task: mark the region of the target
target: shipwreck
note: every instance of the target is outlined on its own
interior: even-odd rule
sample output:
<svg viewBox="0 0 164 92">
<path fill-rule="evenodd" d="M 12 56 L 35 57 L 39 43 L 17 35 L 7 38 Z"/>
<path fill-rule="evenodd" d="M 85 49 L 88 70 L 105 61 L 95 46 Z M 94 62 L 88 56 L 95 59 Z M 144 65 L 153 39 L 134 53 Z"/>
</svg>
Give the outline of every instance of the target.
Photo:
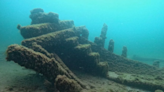
<svg viewBox="0 0 164 92">
<path fill-rule="evenodd" d="M 157 67 L 152 66 L 136 61 L 126 58 L 127 54 L 127 47 L 123 46 L 122 55 L 117 55 L 113 53 L 114 49 L 114 38 L 109 41 L 108 51 L 104 47 L 108 25 L 104 24 L 101 31 L 100 37 L 95 37 L 94 43 L 88 40 L 89 32 L 87 28 L 83 26 L 76 27 L 73 20 L 59 20 L 59 15 L 55 13 L 50 12 L 45 14 L 43 9 L 38 8 L 32 10 L 30 17 L 32 21 L 31 25 L 25 26 L 18 25 L 17 28 L 20 32 L 24 39 L 20 45 L 14 44 L 9 46 L 7 50 L 7 54 L 6 61 L 13 61 L 26 68 L 31 69 L 39 73 L 43 74 L 44 77 L 52 84 L 52 88 L 54 92 L 101 92 L 99 91 L 106 92 L 117 92 L 112 88 L 107 91 L 98 90 L 94 85 L 85 83 L 82 80 L 86 78 L 80 78 L 76 72 L 81 72 L 86 73 L 92 76 L 97 76 L 116 82 L 116 83 L 147 90 L 151 91 L 155 91 L 164 90 L 164 70 Z M 118 91 L 121 92 L 129 92 L 127 91 Z"/>
</svg>

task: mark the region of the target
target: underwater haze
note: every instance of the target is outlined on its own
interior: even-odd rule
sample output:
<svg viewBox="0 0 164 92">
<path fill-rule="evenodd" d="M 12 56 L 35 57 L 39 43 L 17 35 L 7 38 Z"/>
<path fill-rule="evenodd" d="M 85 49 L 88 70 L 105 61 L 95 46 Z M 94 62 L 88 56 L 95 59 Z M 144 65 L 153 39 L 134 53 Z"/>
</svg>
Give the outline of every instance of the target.
<svg viewBox="0 0 164 92">
<path fill-rule="evenodd" d="M 105 22 L 108 26 L 107 37 L 105 45 L 106 50 L 108 47 L 109 39 L 113 39 L 115 43 L 114 53 L 120 55 L 122 51 L 122 47 L 125 46 L 128 48 L 128 55 L 130 59 L 133 55 L 137 55 L 145 57 L 157 58 L 164 59 L 164 0 L 0 0 L 0 42 L 1 44 L 0 51 L 5 51 L 8 45 L 13 44 L 20 44 L 23 39 L 17 28 L 17 24 L 21 24 L 23 26 L 30 25 L 31 21 L 29 17 L 31 10 L 35 8 L 42 8 L 46 13 L 50 12 L 54 12 L 59 14 L 59 19 L 64 20 L 69 19 L 74 21 L 75 26 L 85 25 L 89 31 L 89 40 L 93 42 L 95 37 L 100 36 L 101 28 Z"/>
</svg>

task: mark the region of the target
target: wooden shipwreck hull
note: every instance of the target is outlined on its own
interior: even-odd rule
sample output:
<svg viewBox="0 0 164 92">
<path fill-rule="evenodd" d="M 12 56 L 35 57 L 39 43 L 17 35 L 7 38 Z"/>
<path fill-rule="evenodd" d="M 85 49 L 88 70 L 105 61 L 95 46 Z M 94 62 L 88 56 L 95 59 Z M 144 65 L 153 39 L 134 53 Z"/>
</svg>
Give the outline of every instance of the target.
<svg viewBox="0 0 164 92">
<path fill-rule="evenodd" d="M 71 70 L 82 71 L 90 74 L 99 76 L 124 84 L 141 88 L 153 91 L 158 90 L 156 89 L 164 90 L 163 78 L 164 74 L 163 70 L 143 63 L 136 61 L 128 59 L 125 57 L 117 55 L 103 48 L 104 43 L 106 38 L 107 24 L 103 26 L 100 37 L 96 38 L 94 43 L 87 40 L 89 35 L 89 31 L 87 30 L 85 26 L 75 27 L 72 21 L 60 21 L 57 16 L 59 16 L 52 13 L 45 16 L 40 19 L 36 18 L 43 15 L 44 15 L 43 9 L 34 9 L 31 13 L 32 25 L 28 26 L 21 27 L 19 24 L 17 28 L 20 30 L 22 36 L 26 39 L 22 41 L 22 46 L 18 45 L 12 45 L 8 47 L 7 51 L 7 55 L 6 59 L 9 61 L 13 61 L 26 68 L 35 70 L 35 71 L 43 74 L 54 86 L 58 91 L 63 92 L 79 92 L 85 89 L 89 89 L 86 84 L 85 84 L 79 79 L 74 74 Z M 131 75 L 133 79 L 125 77 L 123 77 L 127 75 L 127 76 Z M 55 20 L 48 21 L 49 17 Z M 112 76 L 112 72 L 114 72 L 116 76 Z M 141 76 L 143 75 L 148 76 L 152 78 Z M 151 80 L 151 83 L 149 80 L 149 83 L 147 79 Z M 43 13 L 42 15 L 39 13 Z"/>
</svg>

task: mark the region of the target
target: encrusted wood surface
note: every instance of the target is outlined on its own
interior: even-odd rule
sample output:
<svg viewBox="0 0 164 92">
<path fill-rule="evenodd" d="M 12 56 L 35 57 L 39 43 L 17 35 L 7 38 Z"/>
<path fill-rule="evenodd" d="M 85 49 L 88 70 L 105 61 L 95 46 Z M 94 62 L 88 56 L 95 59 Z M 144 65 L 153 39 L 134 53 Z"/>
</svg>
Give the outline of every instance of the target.
<svg viewBox="0 0 164 92">
<path fill-rule="evenodd" d="M 108 62 L 109 66 L 109 70 L 111 71 L 120 72 L 132 73 L 137 74 L 144 74 L 156 76 L 158 75 L 159 76 L 164 76 L 164 71 L 161 70 L 157 68 L 144 63 L 142 63 L 138 61 L 131 60 L 127 58 L 125 58 L 121 56 L 115 54 L 111 52 L 110 52 L 104 48 L 99 46 L 96 44 L 91 42 L 84 38 L 80 37 L 79 39 L 79 43 L 84 44 L 89 43 L 87 44 L 91 44 L 91 47 L 92 51 L 97 52 L 100 54 L 100 61 L 102 62 L 104 61 Z"/>
<path fill-rule="evenodd" d="M 71 28 L 74 26 L 74 22 L 72 20 L 69 20 L 65 21 L 60 21 L 59 24 L 53 23 L 44 23 L 31 25 L 22 27 L 20 27 L 20 31 L 21 35 L 25 38 L 29 38 L 38 36 L 52 32 L 53 32 L 66 29 Z"/>
<path fill-rule="evenodd" d="M 58 59 L 53 58 L 49 58 L 45 55 L 41 53 L 33 51 L 32 49 L 29 49 L 23 46 L 16 45 L 12 45 L 8 47 L 7 51 L 7 55 L 6 59 L 9 61 L 14 61 L 16 63 L 29 69 L 32 69 L 38 72 L 43 74 L 51 83 L 55 83 L 55 81 L 58 75 L 64 75 L 70 79 L 76 81 L 77 85 L 79 85 L 84 88 L 85 88 L 85 86 L 71 71 L 64 65 L 63 64 L 61 60 L 60 60 L 58 56 L 54 56 Z"/>
</svg>

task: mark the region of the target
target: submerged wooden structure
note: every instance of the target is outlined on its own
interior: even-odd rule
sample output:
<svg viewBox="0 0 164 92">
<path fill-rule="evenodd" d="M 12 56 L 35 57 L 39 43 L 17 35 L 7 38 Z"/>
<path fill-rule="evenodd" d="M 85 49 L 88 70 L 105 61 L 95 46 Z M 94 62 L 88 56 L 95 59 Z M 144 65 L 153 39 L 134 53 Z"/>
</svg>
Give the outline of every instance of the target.
<svg viewBox="0 0 164 92">
<path fill-rule="evenodd" d="M 38 8 L 31 11 L 30 17 L 32 20 L 31 25 L 22 27 L 21 25 L 16 26 L 20 31 L 21 35 L 25 38 L 22 42 L 22 45 L 12 45 L 8 47 L 7 51 L 7 55 L 6 59 L 9 61 L 13 61 L 29 69 L 32 69 L 37 72 L 41 73 L 53 84 L 55 89 L 61 92 L 80 92 L 84 89 L 89 89 L 86 84 L 85 84 L 70 70 L 82 71 L 90 74 L 95 76 L 99 76 L 115 81 L 119 83 L 137 87 L 145 89 L 152 91 L 158 90 L 164 90 L 163 78 L 164 74 L 163 70 L 140 62 L 131 60 L 126 58 L 127 48 L 123 47 L 123 52 L 122 56 L 117 55 L 113 53 L 114 47 L 114 42 L 112 39 L 109 43 L 109 47 L 108 50 L 103 48 L 106 37 L 107 27 L 106 23 L 103 26 L 100 37 L 96 37 L 94 43 L 89 41 L 88 40 L 89 32 L 85 26 L 75 27 L 73 20 L 59 21 L 58 14 L 54 13 L 46 13 L 41 9 Z"/>
</svg>

